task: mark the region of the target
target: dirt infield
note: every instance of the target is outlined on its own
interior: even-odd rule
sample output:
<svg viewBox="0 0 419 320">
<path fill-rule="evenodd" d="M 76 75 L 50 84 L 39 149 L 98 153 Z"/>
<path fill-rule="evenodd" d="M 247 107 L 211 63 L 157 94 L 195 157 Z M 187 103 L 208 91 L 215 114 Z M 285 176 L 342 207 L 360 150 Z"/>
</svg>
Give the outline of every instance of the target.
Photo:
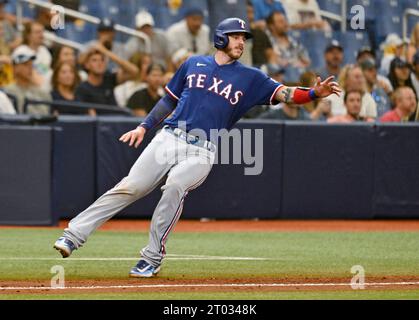
<svg viewBox="0 0 419 320">
<path fill-rule="evenodd" d="M 182 232 L 280 232 L 317 231 L 321 232 L 334 231 L 362 232 L 373 231 L 419 231 L 419 220 L 205 220 L 201 221 L 197 220 L 180 220 L 175 227 L 175 231 Z M 127 231 L 132 232 L 149 231 L 150 220 L 110 220 L 103 225 L 99 230 L 114 231 Z M 0 229 L 27 228 L 43 229 L 44 228 L 55 228 L 62 229 L 68 226 L 68 221 L 61 220 L 58 227 L 33 227 L 11 226 L 0 226 Z"/>
<path fill-rule="evenodd" d="M 230 220 L 210 221 L 180 220 L 175 227 L 175 231 L 182 232 L 273 232 L 288 231 L 292 232 L 297 231 L 419 231 L 419 220 L 392 220 L 388 221 L 378 220 L 370 220 L 366 221 L 354 220 L 349 221 L 329 220 L 325 221 L 317 220 L 306 220 L 302 221 L 288 220 Z M 148 231 L 150 221 L 140 220 L 111 220 L 101 227 L 101 230 L 130 231 Z M 67 221 L 62 221 L 59 226 L 63 228 L 67 226 Z"/>
<path fill-rule="evenodd" d="M 128 279 L 124 280 L 118 279 L 112 280 L 94 279 L 88 280 L 66 281 L 66 288 L 51 288 L 49 283 L 45 281 L 5 281 L 0 284 L 0 294 L 41 294 L 64 293 L 68 294 L 89 293 L 120 293 L 153 292 L 159 293 L 172 292 L 245 292 L 308 291 L 323 291 L 352 290 L 349 278 L 268 278 L 236 279 L 232 278 L 220 279 L 183 279 L 183 280 L 160 277 L 149 279 Z M 419 277 L 411 277 L 393 276 L 391 277 L 378 277 L 366 279 L 365 288 L 369 290 L 406 290 L 419 289 Z"/>
</svg>

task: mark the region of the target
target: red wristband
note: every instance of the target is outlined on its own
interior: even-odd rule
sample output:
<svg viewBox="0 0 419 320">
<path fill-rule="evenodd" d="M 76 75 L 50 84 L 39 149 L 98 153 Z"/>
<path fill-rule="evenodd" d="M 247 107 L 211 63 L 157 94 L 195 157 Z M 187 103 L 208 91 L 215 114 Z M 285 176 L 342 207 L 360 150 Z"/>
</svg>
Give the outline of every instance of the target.
<svg viewBox="0 0 419 320">
<path fill-rule="evenodd" d="M 296 88 L 294 92 L 293 99 L 294 103 L 297 104 L 303 104 L 308 103 L 314 100 L 316 96 L 314 90 L 309 88 Z"/>
</svg>

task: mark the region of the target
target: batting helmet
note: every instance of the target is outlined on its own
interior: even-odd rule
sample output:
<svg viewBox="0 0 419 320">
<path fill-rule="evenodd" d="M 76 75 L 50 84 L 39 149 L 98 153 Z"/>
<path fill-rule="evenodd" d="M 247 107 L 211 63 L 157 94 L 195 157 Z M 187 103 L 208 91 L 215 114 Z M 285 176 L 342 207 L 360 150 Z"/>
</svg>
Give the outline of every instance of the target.
<svg viewBox="0 0 419 320">
<path fill-rule="evenodd" d="M 215 48 L 220 49 L 227 48 L 229 41 L 228 34 L 235 33 L 244 33 L 247 39 L 252 38 L 252 35 L 248 29 L 247 29 L 245 21 L 239 18 L 227 18 L 219 23 L 215 31 L 214 36 L 214 44 Z"/>
</svg>

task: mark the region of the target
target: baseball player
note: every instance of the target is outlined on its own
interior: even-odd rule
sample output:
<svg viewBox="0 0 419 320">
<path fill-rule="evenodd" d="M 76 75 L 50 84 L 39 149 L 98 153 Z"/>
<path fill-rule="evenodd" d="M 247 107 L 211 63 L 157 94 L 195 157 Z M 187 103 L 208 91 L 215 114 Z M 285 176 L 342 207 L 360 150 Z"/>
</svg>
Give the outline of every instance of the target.
<svg viewBox="0 0 419 320">
<path fill-rule="evenodd" d="M 128 273 L 132 277 L 153 277 L 158 273 L 166 252 L 165 247 L 168 237 L 181 215 L 184 200 L 188 193 L 202 184 L 210 172 L 214 161 L 216 149 L 216 137 L 212 137 L 211 130 L 230 129 L 252 106 L 271 104 L 278 102 L 302 104 L 334 94 L 338 95 L 341 91 L 337 83 L 330 77 L 322 82 L 319 77 L 314 88 L 287 87 L 275 81 L 259 70 L 245 66 L 238 61 L 244 52 L 246 40 L 252 37 L 244 21 L 238 18 L 227 18 L 218 25 L 214 35 L 214 45 L 217 50 L 214 56 L 192 56 L 179 69 L 166 87 L 167 95 L 160 100 L 141 124 L 137 128 L 122 135 L 120 141 L 136 148 L 140 145 L 146 133 L 163 121 L 164 127 L 152 140 L 132 167 L 128 175 L 113 188 L 104 194 L 87 209 L 71 220 L 62 237 L 55 242 L 54 246 L 65 258 L 85 243 L 91 233 L 125 207 L 148 194 L 166 177 L 165 183 L 162 188 L 162 196 L 152 216 L 148 245 L 141 250 L 139 263 Z"/>
</svg>

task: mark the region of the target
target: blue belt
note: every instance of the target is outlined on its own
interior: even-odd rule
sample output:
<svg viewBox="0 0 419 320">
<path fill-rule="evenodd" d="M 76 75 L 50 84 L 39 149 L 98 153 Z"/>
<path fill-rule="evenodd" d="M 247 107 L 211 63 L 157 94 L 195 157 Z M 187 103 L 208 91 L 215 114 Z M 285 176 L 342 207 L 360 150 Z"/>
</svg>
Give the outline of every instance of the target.
<svg viewBox="0 0 419 320">
<path fill-rule="evenodd" d="M 205 140 L 201 139 L 198 137 L 190 134 L 178 128 L 170 128 L 172 127 L 166 125 L 163 129 L 169 132 L 175 136 L 182 139 L 183 140 L 187 143 L 206 149 L 212 152 L 216 152 L 216 148 L 215 146 L 212 142 Z"/>
</svg>

